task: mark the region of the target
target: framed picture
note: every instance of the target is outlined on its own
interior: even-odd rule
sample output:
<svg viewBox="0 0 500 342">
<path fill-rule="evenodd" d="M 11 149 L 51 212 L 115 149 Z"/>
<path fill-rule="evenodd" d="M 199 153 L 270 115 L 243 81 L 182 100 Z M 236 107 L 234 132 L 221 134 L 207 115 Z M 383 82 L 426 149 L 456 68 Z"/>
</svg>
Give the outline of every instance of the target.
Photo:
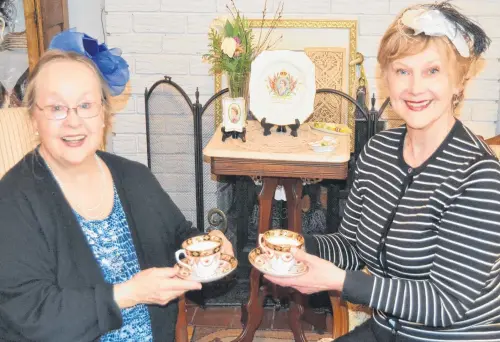
<svg viewBox="0 0 500 342">
<path fill-rule="evenodd" d="M 244 98 L 223 98 L 223 126 L 226 132 L 231 131 L 242 132 L 246 122 L 246 113 L 245 102 Z"/>
<path fill-rule="evenodd" d="M 343 71 L 339 74 L 348 79 L 334 83 L 341 85 L 342 89 L 338 89 L 354 97 L 356 90 L 356 65 L 349 65 L 349 62 L 356 59 L 357 45 L 357 20 L 306 19 L 283 19 L 276 22 L 271 19 L 264 20 L 260 19 L 249 19 L 249 23 L 253 30 L 257 41 L 262 28 L 262 34 L 266 34 L 273 23 L 276 27 L 272 32 L 270 42 L 279 40 L 270 50 L 312 51 L 329 50 L 332 48 L 340 48 L 345 49 L 344 57 L 345 59 L 342 64 Z M 351 151 L 354 151 L 354 133 L 355 117 L 354 118 L 355 107 L 350 102 L 347 106 L 347 110 L 343 110 L 343 115 L 340 123 L 346 124 L 352 130 L 351 139 Z M 215 75 L 215 93 L 226 87 L 225 80 L 221 75 Z M 217 126 L 222 123 L 222 101 L 215 102 L 216 108 L 216 115 L 215 122 Z"/>
</svg>

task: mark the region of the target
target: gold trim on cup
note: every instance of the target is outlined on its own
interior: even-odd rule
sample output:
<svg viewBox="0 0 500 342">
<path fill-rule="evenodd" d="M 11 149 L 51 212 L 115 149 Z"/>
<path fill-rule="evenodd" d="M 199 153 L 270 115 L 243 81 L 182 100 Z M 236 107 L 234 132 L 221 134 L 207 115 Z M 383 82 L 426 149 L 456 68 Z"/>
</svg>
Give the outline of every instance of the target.
<svg viewBox="0 0 500 342">
<path fill-rule="evenodd" d="M 205 234 L 205 235 L 196 236 L 185 240 L 182 244 L 182 249 L 184 249 L 187 256 L 194 257 L 204 257 L 208 256 L 213 255 L 221 251 L 222 240 L 219 236 Z M 208 241 L 212 241 L 217 243 L 217 246 L 209 249 L 199 251 L 195 251 L 189 250 L 189 246 L 199 243 L 206 242 Z"/>
<path fill-rule="evenodd" d="M 273 250 L 280 252 L 290 252 L 292 247 L 296 247 L 296 248 L 300 249 L 304 246 L 305 241 L 304 237 L 300 234 L 289 230 L 283 229 L 273 229 L 265 232 L 263 242 L 265 246 Z M 269 237 L 286 237 L 291 238 L 299 242 L 299 244 L 295 246 L 291 246 L 288 244 L 274 244 L 269 242 Z"/>
</svg>

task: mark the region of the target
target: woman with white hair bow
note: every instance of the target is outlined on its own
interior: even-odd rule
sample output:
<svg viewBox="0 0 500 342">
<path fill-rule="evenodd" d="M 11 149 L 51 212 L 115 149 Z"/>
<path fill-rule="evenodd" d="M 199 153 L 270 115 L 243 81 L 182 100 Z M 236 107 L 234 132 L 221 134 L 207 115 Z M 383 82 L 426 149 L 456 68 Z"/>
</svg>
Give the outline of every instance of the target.
<svg viewBox="0 0 500 342">
<path fill-rule="evenodd" d="M 487 146 L 455 117 L 455 110 L 463 98 L 464 89 L 477 61 L 491 42 L 482 29 L 446 3 L 413 6 L 402 12 L 388 29 L 381 41 L 378 57 L 394 111 L 405 121 L 405 125 L 379 133 L 368 142 L 358 160 L 355 179 L 338 233 L 327 235 L 306 236 L 306 251 L 298 250 L 294 252 L 296 259 L 307 264 L 309 270 L 305 275 L 294 278 L 267 278 L 280 285 L 293 287 L 304 293 L 332 290 L 341 291 L 343 298 L 353 303 L 366 305 L 374 309 L 373 317 L 337 341 L 500 341 L 500 165 Z M 366 266 L 371 274 L 361 271 Z"/>
</svg>

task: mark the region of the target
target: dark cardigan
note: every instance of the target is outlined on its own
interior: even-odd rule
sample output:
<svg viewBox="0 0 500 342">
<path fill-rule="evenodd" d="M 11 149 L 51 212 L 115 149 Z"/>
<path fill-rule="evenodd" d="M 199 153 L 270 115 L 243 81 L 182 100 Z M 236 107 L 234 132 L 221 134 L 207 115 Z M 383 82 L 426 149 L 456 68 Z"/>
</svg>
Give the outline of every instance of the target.
<svg viewBox="0 0 500 342">
<path fill-rule="evenodd" d="M 105 282 L 101 270 L 71 209 L 62 192 L 37 152 L 30 152 L 0 180 L 0 341 L 73 341 L 94 341 L 107 332 L 121 327 L 122 322 L 120 310 L 113 299 L 112 285 Z M 174 254 L 184 239 L 200 233 L 186 219 L 145 165 L 99 151 L 99 155 L 109 168 L 125 212 L 141 268 L 173 266 L 175 262 Z M 164 306 L 148 305 L 155 342 L 173 341 L 175 337 L 175 327 L 178 309 L 176 301 Z"/>
</svg>

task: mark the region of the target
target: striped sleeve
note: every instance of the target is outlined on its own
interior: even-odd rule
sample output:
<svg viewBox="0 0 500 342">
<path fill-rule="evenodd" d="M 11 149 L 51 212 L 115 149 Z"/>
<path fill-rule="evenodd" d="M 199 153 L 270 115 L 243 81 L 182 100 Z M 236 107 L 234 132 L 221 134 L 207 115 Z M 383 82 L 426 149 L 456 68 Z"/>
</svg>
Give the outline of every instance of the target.
<svg viewBox="0 0 500 342">
<path fill-rule="evenodd" d="M 358 171 L 356 168 L 355 175 L 355 180 L 349 194 L 343 218 L 338 232 L 333 234 L 305 236 L 306 242 L 306 248 L 307 252 L 316 255 L 333 263 L 340 268 L 348 270 L 359 270 L 365 265 L 359 257 L 355 248 L 356 238 L 356 232 L 359 219 L 361 215 L 362 199 L 358 177 Z"/>
<path fill-rule="evenodd" d="M 497 160 L 482 160 L 466 170 L 459 171 L 431 197 L 429 208 L 438 218 L 435 223 L 435 227 L 438 231 L 438 240 L 428 280 L 416 280 L 381 278 L 348 273 L 344 287 L 347 297 L 357 297 L 359 301 L 374 308 L 405 320 L 435 327 L 446 327 L 463 318 L 479 299 L 489 291 L 497 272 L 500 256 L 500 168 Z M 348 286 L 354 277 L 357 283 L 361 281 L 372 286 L 369 298 L 367 290 L 362 297 L 357 293 L 348 293 L 354 291 L 360 292 L 356 286 Z M 440 203 L 444 210 L 434 207 Z"/>
</svg>

